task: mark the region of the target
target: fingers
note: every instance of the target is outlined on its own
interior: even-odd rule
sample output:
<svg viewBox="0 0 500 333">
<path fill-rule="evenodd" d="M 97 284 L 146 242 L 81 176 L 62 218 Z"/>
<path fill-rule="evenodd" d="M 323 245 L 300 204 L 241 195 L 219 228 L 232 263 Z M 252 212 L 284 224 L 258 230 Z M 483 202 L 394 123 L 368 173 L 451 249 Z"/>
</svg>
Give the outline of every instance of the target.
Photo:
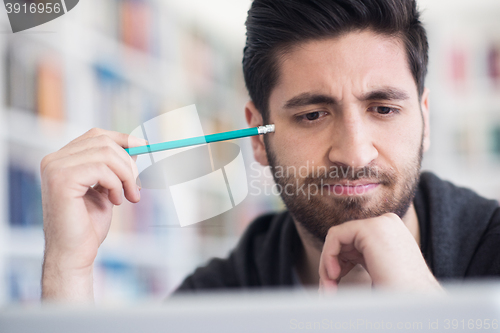
<svg viewBox="0 0 500 333">
<path fill-rule="evenodd" d="M 120 183 L 120 191 L 114 188 L 109 188 L 101 181 L 96 181 L 92 182 L 91 178 L 81 176 L 77 181 L 79 185 L 84 186 L 88 188 L 97 183 L 110 190 L 110 198 L 113 198 L 113 203 L 121 202 L 121 189 L 125 190 L 125 195 L 128 200 L 132 202 L 138 202 L 140 198 L 137 186 L 138 170 L 135 162 L 137 158 L 132 157 L 122 148 L 147 144 L 146 140 L 137 138 L 121 133 L 97 129 L 93 129 L 73 141 L 58 151 L 47 156 L 42 160 L 41 167 L 41 173 L 43 174 L 48 166 L 56 170 L 64 170 L 71 169 L 79 165 L 84 165 L 97 164 L 93 171 L 102 170 L 100 164 L 104 164 L 109 170 L 105 173 L 113 172 Z M 117 184 L 105 182 L 107 184 Z"/>
<path fill-rule="evenodd" d="M 374 285 L 409 289 L 426 288 L 435 288 L 435 279 L 430 271 L 414 238 L 402 220 L 394 214 L 386 214 L 369 219 L 350 221 L 340 225 L 330 228 L 324 244 L 320 262 L 320 275 L 323 286 L 339 281 L 357 264 L 361 264 L 367 271 Z"/>
<path fill-rule="evenodd" d="M 320 259 L 320 266 L 319 271 L 321 288 L 328 293 L 337 290 L 340 279 L 346 275 L 358 264 L 365 266 L 365 262 L 362 252 L 356 246 L 362 247 L 360 242 L 357 242 L 359 224 L 356 220 L 338 226 L 332 227 L 326 237 Z"/>
<path fill-rule="evenodd" d="M 100 185 L 95 189 L 104 188 L 108 190 L 108 200 L 115 205 L 121 205 L 123 200 L 122 191 L 122 182 L 115 172 L 110 169 L 105 163 L 90 163 L 86 164 L 76 165 L 67 169 L 68 171 L 79 176 L 78 180 L 85 183 L 94 182 Z"/>
<path fill-rule="evenodd" d="M 144 145 L 146 140 L 142 139 L 126 134 L 114 131 L 107 130 L 98 128 L 93 128 L 79 137 L 70 142 L 70 144 L 76 143 L 90 138 L 102 136 L 108 136 L 122 148 L 126 148 Z"/>
<path fill-rule="evenodd" d="M 338 286 L 338 282 L 335 278 L 331 278 L 331 276 L 327 271 L 325 264 L 325 261 L 323 255 L 321 255 L 319 269 L 319 273 L 320 279 L 319 284 L 320 288 L 319 288 L 322 293 L 329 294 L 334 294 L 337 290 Z"/>
<path fill-rule="evenodd" d="M 323 249 L 320 260 L 320 268 L 319 273 L 321 281 L 322 279 L 326 283 L 335 282 L 339 279 L 341 271 L 340 262 L 339 264 L 338 256 L 327 252 Z"/>
<path fill-rule="evenodd" d="M 78 165 L 89 164 L 103 164 L 115 174 L 120 181 L 120 191 L 122 186 L 127 199 L 132 202 L 136 202 L 140 199 L 136 182 L 137 174 L 137 169 L 132 167 L 113 149 L 108 146 L 96 147 L 85 150 L 75 154 L 70 157 L 66 157 L 60 160 L 59 168 L 70 168 Z M 96 183 L 89 183 L 83 179 L 91 179 L 89 178 L 82 178 L 80 181 L 81 184 L 89 187 Z M 103 183 L 99 182 L 100 185 L 107 188 Z"/>
<path fill-rule="evenodd" d="M 77 197 L 83 197 L 92 185 L 97 183 L 100 184 L 93 189 L 97 191 L 100 187 L 108 190 L 108 198 L 113 204 L 118 205 L 122 204 L 123 190 L 126 186 L 126 197 L 132 202 L 138 202 L 140 199 L 140 195 L 136 185 L 134 190 L 130 185 L 126 185 L 119 175 L 124 178 L 128 178 L 126 182 L 130 183 L 133 179 L 131 175 L 124 176 L 124 170 L 119 170 L 121 166 L 113 165 L 117 163 L 113 161 L 106 163 L 102 161 L 88 159 L 91 161 L 80 163 L 73 163 L 73 160 L 67 158 L 52 162 L 46 169 L 48 185 L 51 193 L 61 195 L 66 198 Z"/>
<path fill-rule="evenodd" d="M 56 159 L 75 154 L 83 150 L 95 147 L 109 146 L 115 150 L 131 167 L 137 176 L 137 168 L 135 163 L 137 157 L 131 159 L 130 155 L 122 148 L 126 148 L 144 145 L 148 143 L 146 140 L 118 132 L 110 131 L 95 128 L 90 130 L 83 135 L 77 138 L 56 152 L 48 155 L 42 160 L 41 167 L 41 173 L 47 164 Z"/>
<path fill-rule="evenodd" d="M 321 256 L 325 269 L 326 273 L 330 279 L 335 280 L 339 279 L 349 272 L 355 265 L 354 261 L 362 259 L 362 256 L 353 244 L 355 241 L 357 234 L 357 224 L 355 220 L 341 225 L 330 228 L 330 229 L 326 237 Z"/>
</svg>

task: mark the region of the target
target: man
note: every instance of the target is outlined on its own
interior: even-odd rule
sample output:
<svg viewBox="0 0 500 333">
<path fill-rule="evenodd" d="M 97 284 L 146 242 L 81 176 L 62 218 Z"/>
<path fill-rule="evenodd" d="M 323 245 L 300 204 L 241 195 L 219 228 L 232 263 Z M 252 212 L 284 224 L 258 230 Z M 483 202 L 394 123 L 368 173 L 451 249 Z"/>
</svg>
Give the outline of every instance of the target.
<svg viewBox="0 0 500 333">
<path fill-rule="evenodd" d="M 429 92 L 424 87 L 427 63 L 427 41 L 414 0 L 255 0 L 248 14 L 246 44 L 243 63 L 246 84 L 251 98 L 244 111 L 250 127 L 272 123 L 276 126 L 275 134 L 251 138 L 255 159 L 263 165 L 270 165 L 288 211 L 262 216 L 250 225 L 237 247 L 227 259 L 214 259 L 206 266 L 198 269 L 182 283 L 178 292 L 219 288 L 242 288 L 305 285 L 333 291 L 347 283 L 413 290 L 440 290 L 439 279 L 500 275 L 500 210 L 497 203 L 443 181 L 429 173 L 420 174 L 421 157 L 429 146 Z M 92 267 L 98 248 L 108 232 L 112 206 L 122 203 L 122 189 L 130 202 L 138 202 L 140 197 L 135 181 L 137 174 L 135 164 L 122 148 L 143 145 L 143 141 L 115 132 L 93 129 L 55 153 L 45 157 L 41 165 L 46 246 L 42 284 L 44 299 L 80 300 L 92 298 Z M 293 171 L 309 165 L 306 176 Z"/>
</svg>

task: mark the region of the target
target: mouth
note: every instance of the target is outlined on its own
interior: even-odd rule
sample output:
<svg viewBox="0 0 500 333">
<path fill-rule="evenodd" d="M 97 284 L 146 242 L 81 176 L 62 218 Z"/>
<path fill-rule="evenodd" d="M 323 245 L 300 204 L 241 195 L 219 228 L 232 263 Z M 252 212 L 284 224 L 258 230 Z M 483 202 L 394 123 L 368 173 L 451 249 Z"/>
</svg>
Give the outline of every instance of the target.
<svg viewBox="0 0 500 333">
<path fill-rule="evenodd" d="M 354 181 L 352 182 L 341 182 L 333 184 L 329 184 L 325 185 L 328 194 L 332 195 L 341 196 L 358 196 L 367 194 L 371 192 L 377 188 L 381 184 L 380 183 L 365 181 Z"/>
</svg>

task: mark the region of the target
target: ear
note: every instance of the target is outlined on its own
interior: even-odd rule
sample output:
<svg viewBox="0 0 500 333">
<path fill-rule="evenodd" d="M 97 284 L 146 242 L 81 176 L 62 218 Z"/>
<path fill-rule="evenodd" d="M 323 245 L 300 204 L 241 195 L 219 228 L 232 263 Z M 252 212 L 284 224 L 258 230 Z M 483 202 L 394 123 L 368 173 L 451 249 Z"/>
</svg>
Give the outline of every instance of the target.
<svg viewBox="0 0 500 333">
<path fill-rule="evenodd" d="M 424 125 L 423 152 L 424 150 L 424 152 L 428 150 L 430 146 L 430 131 L 429 110 L 429 94 L 430 92 L 428 88 L 425 88 L 422 95 L 421 102 L 421 107 Z"/>
<path fill-rule="evenodd" d="M 255 160 L 264 166 L 269 165 L 263 137 L 263 135 L 259 135 L 250 137 Z M 251 127 L 263 126 L 263 119 L 261 113 L 256 108 L 253 102 L 249 100 L 245 107 L 245 114 L 247 122 L 250 128 Z"/>
</svg>

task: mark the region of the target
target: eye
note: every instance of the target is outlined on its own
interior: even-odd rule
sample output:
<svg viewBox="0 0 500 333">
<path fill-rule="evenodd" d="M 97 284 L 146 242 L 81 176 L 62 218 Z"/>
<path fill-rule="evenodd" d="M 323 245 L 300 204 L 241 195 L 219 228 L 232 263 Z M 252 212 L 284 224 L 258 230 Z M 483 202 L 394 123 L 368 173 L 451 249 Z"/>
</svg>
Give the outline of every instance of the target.
<svg viewBox="0 0 500 333">
<path fill-rule="evenodd" d="M 305 118 L 310 121 L 311 121 L 315 120 L 319 118 L 320 114 L 319 112 L 311 112 L 313 113 L 309 113 L 305 115 Z"/>
<path fill-rule="evenodd" d="M 399 113 L 399 111 L 398 109 L 385 106 L 376 106 L 369 109 L 371 109 L 381 115 L 387 115 Z"/>
<path fill-rule="evenodd" d="M 297 116 L 298 123 L 299 122 L 308 123 L 312 123 L 319 120 L 320 118 L 324 117 L 327 113 L 328 112 L 320 111 L 314 111 L 316 112 L 311 112 L 301 115 Z"/>
</svg>

